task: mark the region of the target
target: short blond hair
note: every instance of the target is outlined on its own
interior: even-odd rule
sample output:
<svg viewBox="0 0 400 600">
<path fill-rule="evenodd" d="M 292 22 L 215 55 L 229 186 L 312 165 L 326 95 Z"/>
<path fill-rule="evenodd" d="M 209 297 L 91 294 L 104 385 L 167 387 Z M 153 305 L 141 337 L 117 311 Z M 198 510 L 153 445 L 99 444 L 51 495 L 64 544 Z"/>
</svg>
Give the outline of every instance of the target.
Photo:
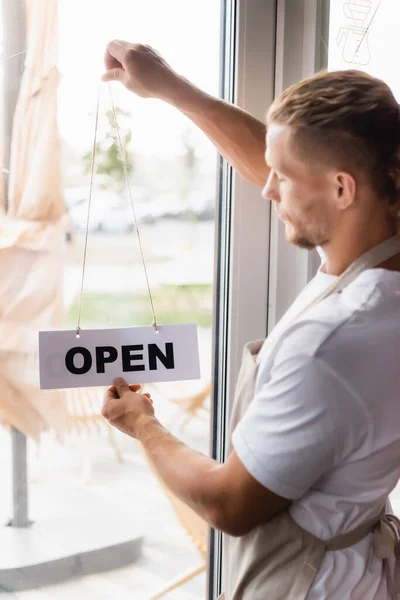
<svg viewBox="0 0 400 600">
<path fill-rule="evenodd" d="M 308 160 L 325 163 L 332 167 L 357 173 L 363 173 L 378 196 L 386 201 L 389 214 L 397 220 L 400 220 L 400 113 L 399 106 L 390 88 L 381 80 L 358 70 L 322 71 L 289 87 L 271 105 L 267 114 L 267 124 L 276 123 L 291 125 L 295 128 L 294 139 L 300 153 Z"/>
</svg>

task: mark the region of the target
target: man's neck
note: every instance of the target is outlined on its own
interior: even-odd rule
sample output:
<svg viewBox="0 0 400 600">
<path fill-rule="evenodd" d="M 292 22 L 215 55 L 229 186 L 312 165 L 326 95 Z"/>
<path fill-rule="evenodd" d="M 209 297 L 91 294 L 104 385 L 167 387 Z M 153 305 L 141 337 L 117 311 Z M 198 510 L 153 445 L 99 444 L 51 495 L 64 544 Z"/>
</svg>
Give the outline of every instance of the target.
<svg viewBox="0 0 400 600">
<path fill-rule="evenodd" d="M 322 247 L 326 258 L 323 271 L 330 275 L 339 276 L 355 261 L 369 250 L 377 246 L 386 240 L 394 236 L 397 233 L 392 229 L 388 227 L 385 231 L 374 233 L 373 231 L 368 237 L 366 235 L 362 240 L 354 237 L 349 238 L 345 241 L 342 239 L 331 242 Z M 385 268 L 396 271 L 400 270 L 400 256 L 395 256 L 374 268 Z"/>
<path fill-rule="evenodd" d="M 375 268 L 379 268 L 387 270 L 396 272 L 400 272 L 400 254 L 399 254 L 395 256 L 382 263 Z"/>
</svg>

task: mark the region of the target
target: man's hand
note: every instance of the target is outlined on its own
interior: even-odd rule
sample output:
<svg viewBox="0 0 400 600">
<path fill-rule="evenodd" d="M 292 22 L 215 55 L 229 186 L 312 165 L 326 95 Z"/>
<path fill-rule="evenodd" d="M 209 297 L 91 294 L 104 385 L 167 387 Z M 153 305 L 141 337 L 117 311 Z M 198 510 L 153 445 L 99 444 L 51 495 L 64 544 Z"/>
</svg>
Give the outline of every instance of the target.
<svg viewBox="0 0 400 600">
<path fill-rule="evenodd" d="M 245 178 L 263 187 L 269 175 L 269 170 L 265 161 L 265 140 L 266 128 L 264 124 L 238 107 L 211 96 L 198 88 L 184 77 L 176 73 L 156 51 L 149 46 L 140 44 L 130 44 L 124 41 L 115 40 L 108 45 L 105 57 L 106 72 L 102 79 L 107 82 L 119 80 L 130 90 L 143 98 L 157 98 L 177 108 L 202 130 L 228 162 Z"/>
<path fill-rule="evenodd" d="M 169 100 L 169 95 L 180 78 L 170 67 L 157 51 L 147 45 L 139 44 L 131 44 L 124 41 L 116 40 L 108 44 L 105 57 L 105 65 L 106 71 L 102 79 L 107 82 L 118 80 L 122 82 L 126 88 L 144 98 L 157 98 L 165 100 Z"/>
<path fill-rule="evenodd" d="M 276 513 L 290 506 L 290 500 L 280 497 L 260 484 L 247 470 L 241 462 L 236 452 L 232 451 L 226 462 L 221 464 L 210 458 L 189 448 L 165 429 L 155 417 L 152 402 L 149 394 L 140 394 L 140 385 L 128 385 L 124 379 L 120 378 L 115 381 L 115 386 L 110 387 L 106 393 L 102 411 L 103 416 L 113 425 L 125 433 L 140 440 L 166 485 L 180 498 L 216 529 L 234 536 L 244 535 L 257 525 L 271 519 Z"/>
<path fill-rule="evenodd" d="M 108 420 L 110 424 L 132 437 L 139 439 L 140 426 L 148 419 L 154 417 L 153 401 L 148 393 L 140 394 L 141 385 L 137 384 L 128 385 L 126 381 L 122 378 L 118 378 L 110 388 L 106 392 L 104 399 L 102 410 L 102 415 Z"/>
</svg>

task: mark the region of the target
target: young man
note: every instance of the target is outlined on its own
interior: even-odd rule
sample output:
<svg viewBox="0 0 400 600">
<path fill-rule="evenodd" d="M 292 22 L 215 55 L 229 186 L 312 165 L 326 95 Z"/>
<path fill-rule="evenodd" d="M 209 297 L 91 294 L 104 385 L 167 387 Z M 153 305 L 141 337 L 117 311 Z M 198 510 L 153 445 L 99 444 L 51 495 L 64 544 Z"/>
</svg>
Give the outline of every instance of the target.
<svg viewBox="0 0 400 600">
<path fill-rule="evenodd" d="M 388 496 L 400 478 L 400 440 L 398 395 L 400 387 L 400 238 L 397 234 L 400 202 L 400 108 L 386 84 L 358 71 L 322 73 L 290 87 L 270 106 L 266 126 L 237 108 L 205 94 L 177 75 L 151 47 L 112 41 L 106 53 L 106 81 L 118 79 L 140 96 L 160 98 L 176 106 L 199 126 L 240 174 L 261 186 L 266 183 L 263 196 L 271 201 L 285 225 L 288 242 L 309 249 L 321 247 L 326 258 L 322 267 L 266 341 L 246 345 L 232 416 L 231 429 L 232 445 L 226 462 L 222 465 L 189 449 L 166 431 L 156 419 L 151 400 L 120 378 L 106 395 L 102 414 L 115 426 L 144 443 L 165 483 L 211 525 L 225 533 L 225 600 L 344 600 L 385 600 L 400 590 L 392 590 L 395 545 L 400 536 L 400 522 L 386 513 Z"/>
</svg>

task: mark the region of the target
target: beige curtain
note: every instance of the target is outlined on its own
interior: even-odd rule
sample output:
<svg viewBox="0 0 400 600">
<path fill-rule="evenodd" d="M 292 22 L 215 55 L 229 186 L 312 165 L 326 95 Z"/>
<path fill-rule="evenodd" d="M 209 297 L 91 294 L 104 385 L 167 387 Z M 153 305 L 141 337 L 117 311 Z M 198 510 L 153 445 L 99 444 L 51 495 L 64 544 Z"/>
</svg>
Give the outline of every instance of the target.
<svg viewBox="0 0 400 600">
<path fill-rule="evenodd" d="M 1 156 L 0 163 L 0 220 L 4 217 L 5 213 L 5 207 L 4 188 L 4 170 L 3 172 L 4 166 L 3 159 Z"/>
<path fill-rule="evenodd" d="M 57 125 L 57 92 L 59 76 L 57 68 L 58 13 L 58 0 L 27 0 L 27 54 L 20 92 L 14 118 L 10 167 L 9 202 L 8 212 L 0 218 L 0 413 L 5 421 L 13 425 L 29 436 L 37 439 L 43 429 L 51 427 L 61 434 L 66 423 L 65 403 L 60 392 L 40 392 L 38 378 L 37 333 L 41 329 L 62 327 L 63 309 L 62 280 L 63 276 L 64 232 L 65 209 L 61 187 L 60 158 L 60 143 Z"/>
</svg>

